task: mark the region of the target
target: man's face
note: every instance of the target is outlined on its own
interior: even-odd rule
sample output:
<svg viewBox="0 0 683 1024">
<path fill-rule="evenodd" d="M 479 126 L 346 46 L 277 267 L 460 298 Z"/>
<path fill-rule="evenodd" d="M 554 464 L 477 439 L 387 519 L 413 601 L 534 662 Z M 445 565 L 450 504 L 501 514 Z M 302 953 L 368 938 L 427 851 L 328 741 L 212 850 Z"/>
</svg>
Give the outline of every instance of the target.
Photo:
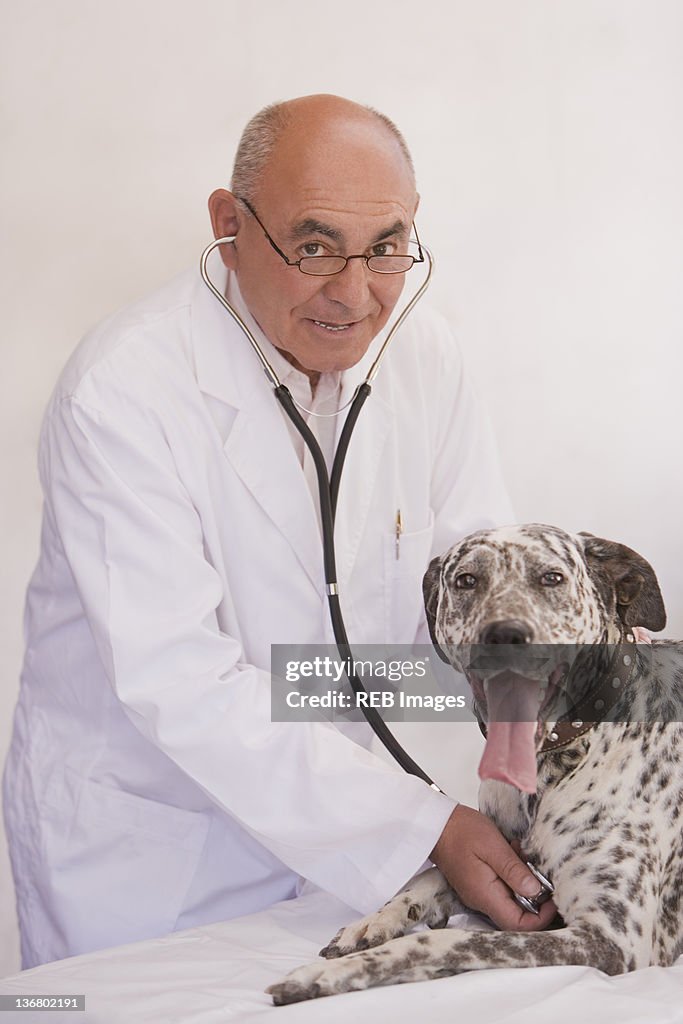
<svg viewBox="0 0 683 1024">
<path fill-rule="evenodd" d="M 410 230 L 417 203 L 413 178 L 397 143 L 382 127 L 369 123 L 340 120 L 311 132 L 295 125 L 287 129 L 278 142 L 253 199 L 254 208 L 272 238 L 291 261 L 303 256 L 407 253 Z M 370 271 L 363 260 L 351 260 L 340 273 L 327 277 L 310 276 L 286 264 L 272 248 L 255 218 L 241 207 L 236 207 L 237 233 L 229 264 L 236 272 L 240 290 L 249 309 L 267 338 L 301 369 L 322 372 L 346 369 L 359 361 L 390 316 L 405 283 L 405 274 L 383 275 Z"/>
</svg>

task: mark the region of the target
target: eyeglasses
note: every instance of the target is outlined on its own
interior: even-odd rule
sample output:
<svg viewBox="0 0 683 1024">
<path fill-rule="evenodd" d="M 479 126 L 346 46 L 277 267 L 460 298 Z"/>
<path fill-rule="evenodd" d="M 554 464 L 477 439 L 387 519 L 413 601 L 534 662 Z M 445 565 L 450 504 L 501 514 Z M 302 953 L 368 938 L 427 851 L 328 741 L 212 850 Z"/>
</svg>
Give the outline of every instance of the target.
<svg viewBox="0 0 683 1024">
<path fill-rule="evenodd" d="M 425 259 L 415 224 L 413 224 L 419 255 L 415 257 L 408 255 L 375 255 L 367 256 L 362 254 L 346 256 L 306 256 L 292 262 L 272 239 L 249 200 L 239 199 L 259 224 L 271 246 L 288 266 L 295 266 L 304 274 L 315 276 L 331 276 L 342 272 L 350 259 L 362 259 L 371 271 L 382 274 L 395 274 L 404 273 L 411 269 L 415 263 L 422 263 Z"/>
</svg>

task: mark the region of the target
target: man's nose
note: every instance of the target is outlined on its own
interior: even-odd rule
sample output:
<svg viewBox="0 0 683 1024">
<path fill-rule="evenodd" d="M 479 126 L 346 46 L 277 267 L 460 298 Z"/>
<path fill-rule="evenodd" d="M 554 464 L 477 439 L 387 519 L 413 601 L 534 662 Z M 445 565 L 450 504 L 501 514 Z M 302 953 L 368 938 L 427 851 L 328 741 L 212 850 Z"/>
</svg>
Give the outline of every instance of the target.
<svg viewBox="0 0 683 1024">
<path fill-rule="evenodd" d="M 358 310 L 366 304 L 369 292 L 369 278 L 372 273 L 367 266 L 366 261 L 361 258 L 351 258 L 347 263 L 343 270 L 327 279 L 325 287 L 326 297 L 334 301 L 342 303 L 350 309 Z"/>
</svg>

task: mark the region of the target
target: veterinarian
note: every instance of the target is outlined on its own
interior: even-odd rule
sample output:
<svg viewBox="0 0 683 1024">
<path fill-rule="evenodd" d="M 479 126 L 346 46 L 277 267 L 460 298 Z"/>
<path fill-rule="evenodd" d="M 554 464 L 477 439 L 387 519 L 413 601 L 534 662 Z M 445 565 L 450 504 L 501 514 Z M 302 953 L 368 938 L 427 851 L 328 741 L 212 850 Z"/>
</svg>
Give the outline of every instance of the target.
<svg viewBox="0 0 683 1024">
<path fill-rule="evenodd" d="M 511 901 L 509 887 L 533 896 L 539 885 L 488 820 L 368 752 L 369 729 L 355 725 L 355 738 L 325 723 L 270 723 L 270 644 L 331 643 L 312 467 L 241 332 L 193 271 L 95 328 L 79 346 L 61 375 L 44 419 L 38 459 L 45 500 L 41 551 L 26 603 L 27 650 L 4 785 L 4 808 L 19 911 L 23 967 L 257 911 L 296 892 L 306 878 L 364 913 L 381 905 L 431 856 L 469 905 L 483 909 L 503 927 L 533 929 L 548 923 L 547 906 L 538 920 Z M 328 254 L 371 256 L 406 252 L 418 201 L 412 164 L 402 136 L 381 115 L 338 98 L 318 95 L 267 109 L 249 123 L 237 154 L 230 193 L 220 188 L 208 201 L 216 237 L 235 236 L 213 270 L 298 402 L 317 412 L 337 412 L 363 378 L 407 275 L 374 273 L 363 259 L 352 259 L 333 276 L 310 276 L 280 258 L 265 232 L 290 259 Z M 340 590 L 353 643 L 427 641 L 420 582 L 430 558 L 467 532 L 511 519 L 488 425 L 472 394 L 448 327 L 420 306 L 395 341 L 359 419 L 342 480 L 336 528 Z M 329 462 L 344 416 L 308 419 Z"/>
</svg>

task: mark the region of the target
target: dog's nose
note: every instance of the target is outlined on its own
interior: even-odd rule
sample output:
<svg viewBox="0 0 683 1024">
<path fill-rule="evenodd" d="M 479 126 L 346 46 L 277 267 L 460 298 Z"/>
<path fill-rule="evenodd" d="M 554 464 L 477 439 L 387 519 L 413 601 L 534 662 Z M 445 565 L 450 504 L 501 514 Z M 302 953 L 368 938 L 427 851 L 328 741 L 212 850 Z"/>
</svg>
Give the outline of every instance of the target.
<svg viewBox="0 0 683 1024">
<path fill-rule="evenodd" d="M 483 629 L 480 635 L 480 644 L 523 644 L 530 643 L 532 639 L 532 631 L 526 623 L 518 620 L 500 620 L 489 624 Z"/>
</svg>

